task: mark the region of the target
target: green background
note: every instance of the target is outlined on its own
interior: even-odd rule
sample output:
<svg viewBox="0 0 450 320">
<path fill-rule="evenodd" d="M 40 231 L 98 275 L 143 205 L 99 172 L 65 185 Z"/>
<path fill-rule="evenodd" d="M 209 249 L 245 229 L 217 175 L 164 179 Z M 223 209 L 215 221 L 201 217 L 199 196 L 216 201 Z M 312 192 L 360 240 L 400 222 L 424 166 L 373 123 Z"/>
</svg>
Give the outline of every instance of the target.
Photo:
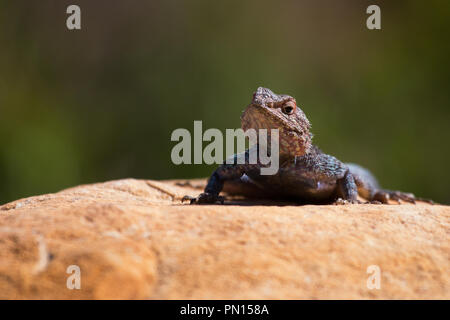
<svg viewBox="0 0 450 320">
<path fill-rule="evenodd" d="M 149 179 L 207 177 L 216 166 L 171 164 L 170 153 L 175 143 L 170 141 L 171 132 L 177 128 L 188 128 L 192 133 L 194 120 L 203 120 L 203 128 L 236 128 L 240 126 L 239 117 L 257 86 L 267 86 L 276 92 L 293 95 L 312 123 L 315 142 L 325 151 L 344 161 L 356 162 L 371 169 L 385 187 L 407 191 L 445 203 L 450 203 L 449 140 L 450 103 L 449 68 L 450 2 L 446 1 L 210 1 L 12 1 L 0 1 L 0 203 L 28 196 L 57 191 L 74 185 L 129 177 Z M 82 12 L 82 31 L 69 31 L 66 27 L 66 9 L 69 4 L 79 4 Z M 371 3 L 381 6 L 382 30 L 368 30 L 366 9 Z"/>
</svg>

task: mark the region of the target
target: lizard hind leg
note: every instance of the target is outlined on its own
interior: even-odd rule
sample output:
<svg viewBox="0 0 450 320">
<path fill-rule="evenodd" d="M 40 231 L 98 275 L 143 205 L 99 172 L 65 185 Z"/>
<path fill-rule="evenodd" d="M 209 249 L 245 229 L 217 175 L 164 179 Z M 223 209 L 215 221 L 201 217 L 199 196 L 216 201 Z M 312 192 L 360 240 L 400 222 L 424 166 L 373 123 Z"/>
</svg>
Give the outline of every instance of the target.
<svg viewBox="0 0 450 320">
<path fill-rule="evenodd" d="M 388 204 L 389 200 L 393 200 L 397 202 L 397 203 L 401 203 L 400 200 L 411 203 L 415 203 L 416 198 L 415 198 L 414 194 L 410 193 L 404 193 L 399 191 L 383 190 L 378 190 L 373 196 L 373 200 L 383 202 L 381 203 Z"/>
<path fill-rule="evenodd" d="M 376 179 L 370 172 L 370 171 L 358 165 L 354 164 L 346 164 L 353 176 L 358 189 L 358 194 L 365 199 L 373 203 L 379 203 L 388 204 L 389 200 L 393 200 L 399 203 L 403 201 L 411 203 L 416 203 L 416 201 L 422 201 L 432 204 L 435 203 L 431 200 L 420 198 L 415 197 L 415 195 L 411 193 L 407 193 L 399 191 L 394 191 L 383 189 L 380 187 Z"/>
<path fill-rule="evenodd" d="M 433 200 L 421 198 L 416 197 L 415 195 L 411 193 L 407 193 L 399 191 L 395 191 L 387 190 L 383 189 L 385 190 L 379 190 L 374 194 L 373 199 L 375 201 L 379 201 L 386 204 L 389 203 L 389 200 L 393 200 L 397 202 L 397 203 L 401 203 L 401 201 L 403 201 L 415 204 L 417 200 L 418 201 L 425 202 L 430 204 L 434 204 Z"/>
</svg>

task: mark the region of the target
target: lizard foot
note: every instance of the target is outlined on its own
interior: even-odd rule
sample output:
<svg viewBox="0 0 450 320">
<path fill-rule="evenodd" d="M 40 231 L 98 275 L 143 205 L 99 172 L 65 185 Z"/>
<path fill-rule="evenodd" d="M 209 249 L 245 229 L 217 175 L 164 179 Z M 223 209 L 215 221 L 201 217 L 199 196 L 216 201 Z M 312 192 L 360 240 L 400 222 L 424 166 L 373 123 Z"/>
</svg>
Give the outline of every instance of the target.
<svg viewBox="0 0 450 320">
<path fill-rule="evenodd" d="M 388 205 L 389 201 L 389 200 L 393 200 L 397 202 L 397 203 L 401 203 L 401 201 L 400 200 L 411 203 L 415 204 L 417 200 L 418 201 L 422 201 L 431 204 L 435 204 L 432 200 L 420 198 L 415 197 L 415 195 L 411 193 L 406 193 L 398 191 L 381 190 L 376 193 L 373 198 L 374 201 L 378 201 Z"/>
<path fill-rule="evenodd" d="M 211 204 L 218 203 L 223 204 L 225 199 L 224 197 L 208 193 L 201 193 L 198 197 L 184 196 L 181 201 L 183 202 L 186 201 L 190 201 L 190 204 Z"/>
<path fill-rule="evenodd" d="M 355 199 L 356 200 L 347 200 L 340 198 L 339 198 L 333 203 L 336 205 L 340 205 L 357 204 L 362 204 L 364 203 L 359 200 Z"/>
<path fill-rule="evenodd" d="M 377 200 L 373 200 L 369 201 L 363 203 L 365 204 L 373 204 L 378 205 L 383 204 L 383 203 Z"/>
</svg>

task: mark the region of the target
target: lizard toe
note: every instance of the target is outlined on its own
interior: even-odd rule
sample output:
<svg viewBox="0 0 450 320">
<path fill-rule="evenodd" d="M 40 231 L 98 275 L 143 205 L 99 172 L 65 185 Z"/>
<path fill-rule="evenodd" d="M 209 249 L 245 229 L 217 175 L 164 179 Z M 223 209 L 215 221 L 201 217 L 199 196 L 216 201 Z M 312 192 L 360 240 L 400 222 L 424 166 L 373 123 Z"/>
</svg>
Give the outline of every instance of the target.
<svg viewBox="0 0 450 320">
<path fill-rule="evenodd" d="M 362 202 L 361 201 L 356 199 L 354 200 L 348 200 L 340 198 L 339 198 L 333 203 L 336 205 L 341 205 L 358 204 L 362 204 Z"/>
<path fill-rule="evenodd" d="M 224 197 L 208 193 L 201 193 L 198 197 L 184 196 L 181 201 L 190 201 L 191 206 L 192 205 L 197 204 L 211 204 L 218 203 L 223 204 L 225 199 Z"/>
</svg>

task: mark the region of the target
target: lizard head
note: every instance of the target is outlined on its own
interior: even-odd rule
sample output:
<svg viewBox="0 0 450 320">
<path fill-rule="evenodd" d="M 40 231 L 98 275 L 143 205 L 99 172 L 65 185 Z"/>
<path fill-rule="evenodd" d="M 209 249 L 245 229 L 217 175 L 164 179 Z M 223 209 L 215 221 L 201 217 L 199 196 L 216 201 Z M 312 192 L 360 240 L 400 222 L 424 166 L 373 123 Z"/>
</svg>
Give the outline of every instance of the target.
<svg viewBox="0 0 450 320">
<path fill-rule="evenodd" d="M 279 129 L 279 153 L 290 156 L 301 156 L 308 152 L 311 146 L 312 135 L 309 130 L 311 126 L 303 111 L 298 107 L 295 99 L 288 95 L 277 95 L 267 88 L 259 87 L 254 94 L 251 102 L 241 116 L 241 125 L 243 130 L 252 129 L 258 130 L 261 129 L 268 129 L 268 134 L 270 134 L 270 129 Z"/>
</svg>

